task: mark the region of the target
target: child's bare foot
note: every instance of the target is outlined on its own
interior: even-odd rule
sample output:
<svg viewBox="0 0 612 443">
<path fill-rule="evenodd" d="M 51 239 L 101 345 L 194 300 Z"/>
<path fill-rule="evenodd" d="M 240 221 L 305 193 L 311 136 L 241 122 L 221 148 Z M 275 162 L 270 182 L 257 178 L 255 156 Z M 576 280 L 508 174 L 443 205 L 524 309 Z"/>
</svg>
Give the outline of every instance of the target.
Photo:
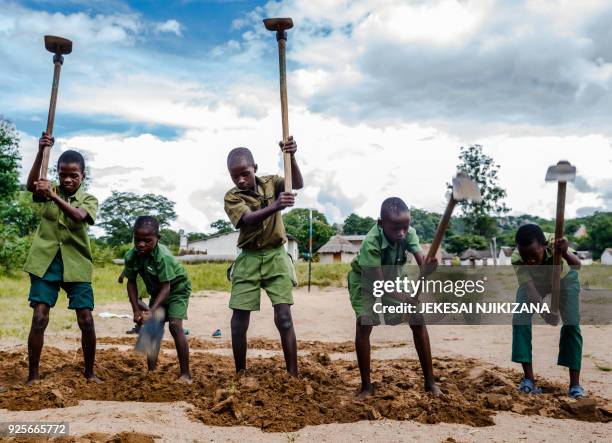
<svg viewBox="0 0 612 443">
<path fill-rule="evenodd" d="M 442 392 L 436 383 L 429 383 L 425 385 L 425 390 L 426 392 L 430 392 L 434 397 L 438 397 L 443 394 L 442 393 Z"/>
<path fill-rule="evenodd" d="M 372 385 L 368 385 L 370 386 L 364 387 L 362 386 L 360 389 L 356 394 L 360 399 L 362 399 L 373 396 L 374 394 L 374 389 Z"/>
<path fill-rule="evenodd" d="M 103 381 L 94 374 L 90 374 L 92 375 L 86 376 L 87 381 L 90 382 L 98 384 L 103 384 Z"/>
<path fill-rule="evenodd" d="M 30 376 L 26 382 L 27 385 L 30 386 L 37 384 L 41 382 L 39 374 L 34 376 Z"/>
<path fill-rule="evenodd" d="M 181 374 L 179 378 L 177 380 L 178 382 L 188 384 L 192 384 L 192 379 L 190 374 Z"/>
</svg>

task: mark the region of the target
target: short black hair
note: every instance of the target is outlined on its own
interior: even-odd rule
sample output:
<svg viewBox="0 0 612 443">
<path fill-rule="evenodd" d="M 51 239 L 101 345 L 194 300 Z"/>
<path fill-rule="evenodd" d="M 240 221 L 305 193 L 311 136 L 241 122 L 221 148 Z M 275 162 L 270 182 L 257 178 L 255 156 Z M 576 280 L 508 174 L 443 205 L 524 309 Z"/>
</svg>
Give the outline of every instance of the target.
<svg viewBox="0 0 612 443">
<path fill-rule="evenodd" d="M 228 155 L 227 160 L 227 164 L 228 168 L 235 164 L 239 163 L 239 162 L 243 161 L 247 163 L 247 165 L 251 166 L 255 165 L 255 161 L 251 152 L 248 148 L 244 147 L 238 147 L 231 150 Z"/>
<path fill-rule="evenodd" d="M 398 214 L 408 212 L 410 212 L 408 207 L 404 201 L 400 198 L 396 197 L 389 197 L 383 201 L 380 211 L 380 218 L 383 219 L 387 217 L 392 214 Z"/>
<path fill-rule="evenodd" d="M 159 235 L 159 222 L 155 217 L 151 216 L 140 216 L 136 219 L 133 230 L 136 231 L 137 229 L 148 228 L 154 231 L 155 235 Z"/>
<path fill-rule="evenodd" d="M 67 150 L 62 153 L 58 159 L 57 166 L 59 172 L 59 167 L 60 163 L 68 164 L 69 163 L 78 163 L 80 167 L 82 173 L 85 173 L 85 161 L 83 155 L 78 152 L 74 150 Z"/>
<path fill-rule="evenodd" d="M 515 240 L 516 244 L 520 246 L 525 247 L 530 246 L 534 240 L 542 245 L 546 245 L 546 239 L 544 234 L 540 226 L 536 224 L 531 223 L 520 226 L 516 233 Z"/>
</svg>

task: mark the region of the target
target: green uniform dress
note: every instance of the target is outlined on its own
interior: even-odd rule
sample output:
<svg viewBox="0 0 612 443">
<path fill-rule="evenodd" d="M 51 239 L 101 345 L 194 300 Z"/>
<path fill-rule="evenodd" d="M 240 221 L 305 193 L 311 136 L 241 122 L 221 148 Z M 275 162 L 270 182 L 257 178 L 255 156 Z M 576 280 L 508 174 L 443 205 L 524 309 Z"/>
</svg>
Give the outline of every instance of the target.
<svg viewBox="0 0 612 443">
<path fill-rule="evenodd" d="M 234 187 L 227 192 L 224 199 L 224 208 L 232 224 L 240 230 L 237 248 L 242 249 L 233 265 L 231 276 L 232 287 L 229 307 L 235 309 L 255 311 L 260 309 L 261 288 L 266 291 L 273 305 L 282 304 L 293 304 L 292 289 L 296 284 L 295 272 L 292 261 L 284 247 L 287 240 L 281 212 L 277 211 L 257 225 L 251 226 L 242 226 L 241 217 L 248 211 L 257 211 L 272 204 L 284 189 L 284 178 L 274 175 L 256 177 L 256 189 L 244 190 Z"/>
<path fill-rule="evenodd" d="M 162 283 L 170 282 L 170 292 L 162 305 L 166 310 L 167 317 L 171 319 L 187 319 L 187 311 L 191 289 L 191 284 L 186 270 L 171 253 L 166 246 L 159 243 L 150 254 L 142 255 L 138 254 L 135 248 L 130 249 L 125 256 L 125 277 L 130 281 L 135 281 L 140 274 L 150 296 L 149 306 L 152 307 L 158 295 Z"/>
<path fill-rule="evenodd" d="M 94 309 L 93 289 L 91 284 L 93 268 L 91 248 L 88 233 L 88 227 L 94 224 L 98 207 L 98 199 L 79 188 L 72 196 L 65 195 L 60 187 L 54 191 L 74 208 L 83 208 L 88 214 L 85 220 L 78 222 L 71 219 L 52 201 L 43 201 L 41 209 L 41 221 L 35 234 L 23 269 L 30 274 L 31 285 L 28 299 L 32 307 L 42 302 L 50 307 L 55 307 L 60 288 L 65 290 L 69 299 L 69 309 Z"/>
<path fill-rule="evenodd" d="M 380 318 L 372 310 L 375 299 L 367 282 L 367 275 L 377 268 L 382 268 L 384 279 L 393 279 L 401 273 L 401 268 L 407 263 L 408 253 L 416 254 L 421 251 L 418 235 L 413 227 L 409 227 L 406 237 L 403 241 L 393 244 L 388 241 L 381 227 L 374 225 L 366 235 L 363 241 L 358 254 L 351 263 L 351 269 L 348 274 L 348 286 L 351 305 L 357 318 L 367 317 L 367 324 L 380 324 Z M 399 322 L 403 318 L 403 314 L 384 314 L 385 324 L 393 324 Z M 383 304 L 398 304 L 397 300 L 383 295 L 382 300 Z"/>
<path fill-rule="evenodd" d="M 580 285 L 577 271 L 571 268 L 563 261 L 560 296 L 560 313 L 563 324 L 560 331 L 559 350 L 557 364 L 575 370 L 580 370 L 581 366 L 582 349 L 583 341 L 579 324 L 580 317 L 579 308 L 579 301 Z M 527 302 L 526 282 L 532 281 L 542 297 L 551 293 L 551 288 L 553 261 L 554 235 L 550 233 L 545 233 L 547 243 L 543 264 L 538 266 L 525 266 L 517 250 L 512 254 L 511 261 L 517 275 L 519 286 L 515 300 L 520 303 Z M 512 358 L 512 362 L 523 363 L 532 363 L 532 331 L 531 320 L 532 314 L 523 313 L 513 315 Z"/>
</svg>

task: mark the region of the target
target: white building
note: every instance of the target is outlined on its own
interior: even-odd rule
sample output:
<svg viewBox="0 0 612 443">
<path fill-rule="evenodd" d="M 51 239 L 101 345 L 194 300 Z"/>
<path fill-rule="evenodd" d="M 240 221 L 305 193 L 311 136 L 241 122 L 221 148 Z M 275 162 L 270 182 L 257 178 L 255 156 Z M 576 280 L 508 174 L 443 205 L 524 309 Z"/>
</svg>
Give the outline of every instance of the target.
<svg viewBox="0 0 612 443">
<path fill-rule="evenodd" d="M 360 250 L 342 235 L 335 235 L 330 238 L 328 242 L 321 247 L 318 251 L 320 263 L 350 263 Z"/>
<path fill-rule="evenodd" d="M 461 265 L 466 266 L 494 266 L 494 260 L 492 256 L 491 251 L 487 250 L 478 250 L 468 249 L 460 255 L 460 261 Z"/>
<path fill-rule="evenodd" d="M 498 265 L 511 265 L 511 257 L 514 251 L 514 248 L 506 246 L 502 246 L 500 249 L 498 256 Z"/>
<path fill-rule="evenodd" d="M 208 256 L 210 261 L 216 258 L 220 260 L 234 260 L 241 251 L 237 246 L 239 231 L 234 231 L 227 233 L 217 234 L 205 239 L 192 241 L 187 243 L 187 250 L 189 254 L 204 254 Z M 286 250 L 294 261 L 299 257 L 298 246 L 297 241 L 292 236 L 288 236 L 288 240 L 284 245 Z"/>
<path fill-rule="evenodd" d="M 606 265 L 612 265 L 612 248 L 606 248 L 602 254 L 601 257 L 601 264 Z"/>
<path fill-rule="evenodd" d="M 588 265 L 592 265 L 593 262 L 592 253 L 591 251 L 577 251 L 576 254 L 580 260 L 582 266 L 583 265 L 588 266 Z"/>
<path fill-rule="evenodd" d="M 341 236 L 359 249 L 360 248 L 362 243 L 366 236 L 364 235 L 343 235 Z"/>
</svg>

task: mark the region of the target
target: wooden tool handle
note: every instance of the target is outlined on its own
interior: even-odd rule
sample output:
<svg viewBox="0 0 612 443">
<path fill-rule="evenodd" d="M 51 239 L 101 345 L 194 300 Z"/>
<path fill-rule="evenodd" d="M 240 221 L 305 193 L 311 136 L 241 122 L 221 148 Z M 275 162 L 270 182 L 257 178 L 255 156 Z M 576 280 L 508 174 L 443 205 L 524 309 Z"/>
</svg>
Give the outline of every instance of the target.
<svg viewBox="0 0 612 443">
<path fill-rule="evenodd" d="M 283 142 L 287 142 L 289 135 L 288 108 L 286 74 L 286 60 L 285 56 L 286 48 L 286 38 L 277 38 L 278 43 L 279 55 L 280 90 L 281 110 L 282 124 Z M 291 154 L 285 153 L 283 154 L 284 168 L 285 192 L 292 192 L 292 187 Z"/>
<path fill-rule="evenodd" d="M 456 201 L 451 194 L 448 204 L 438 226 L 433 240 L 427 255 L 427 258 L 430 259 L 434 258 L 441 243 L 444 235 L 448 227 L 451 217 L 454 208 L 456 204 Z"/>
<path fill-rule="evenodd" d="M 426 258 L 426 262 L 431 259 L 435 257 L 438 249 L 439 248 L 450 221 L 453 210 L 457 202 L 451 194 L 450 198 L 444 213 L 440 221 L 438 226 L 433 240 L 431 244 L 428 252 Z M 420 285 L 414 297 L 417 301 L 422 291 Z M 422 270 L 419 274 L 419 280 L 425 276 Z"/>
<path fill-rule="evenodd" d="M 53 130 L 57 98 L 60 75 L 63 58 L 55 56 L 54 59 L 54 72 L 48 116 L 46 132 L 49 136 L 52 136 Z M 48 167 L 50 153 L 50 147 L 44 149 L 43 153 L 39 178 L 47 179 Z"/>
<path fill-rule="evenodd" d="M 560 286 L 560 279 L 562 268 L 562 258 L 556 247 L 553 245 L 553 267 L 551 287 L 551 311 L 555 313 L 559 312 Z M 566 195 L 566 182 L 558 182 L 557 205 L 556 212 L 555 241 L 563 237 L 565 203 Z"/>
</svg>

